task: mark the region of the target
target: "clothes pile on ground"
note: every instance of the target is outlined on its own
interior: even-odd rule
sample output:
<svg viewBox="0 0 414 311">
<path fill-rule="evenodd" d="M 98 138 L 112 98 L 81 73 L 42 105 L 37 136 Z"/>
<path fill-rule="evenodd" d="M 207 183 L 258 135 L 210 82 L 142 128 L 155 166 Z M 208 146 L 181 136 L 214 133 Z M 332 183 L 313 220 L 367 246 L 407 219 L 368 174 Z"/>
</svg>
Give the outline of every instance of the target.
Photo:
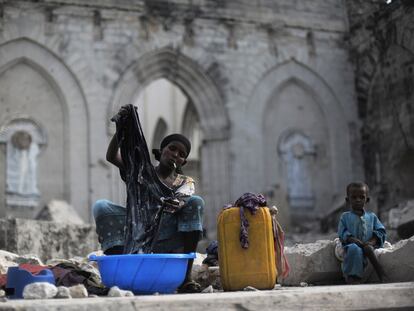
<svg viewBox="0 0 414 311">
<path fill-rule="evenodd" d="M 64 259 L 53 259 L 44 264 L 38 259 L 34 260 L 35 256 L 19 256 L 10 252 L 1 251 L 5 259 L 2 263 L 2 274 L 0 274 L 0 290 L 4 291 L 6 295 L 13 295 L 13 289 L 6 288 L 7 282 L 7 273 L 5 273 L 9 267 L 18 265 L 21 270 L 26 270 L 35 276 L 40 274 L 43 270 L 48 269 L 52 272 L 55 280 L 55 285 L 49 283 L 30 287 L 33 289 L 29 292 L 25 289 L 27 298 L 70 298 L 75 298 L 86 297 L 93 295 L 106 296 L 110 289 L 103 285 L 99 271 L 93 262 L 89 262 L 87 258 L 77 257 L 68 260 Z M 42 284 L 40 283 L 31 283 L 34 284 Z M 67 290 L 68 294 L 64 294 Z M 52 297 L 50 295 L 55 292 Z"/>
</svg>

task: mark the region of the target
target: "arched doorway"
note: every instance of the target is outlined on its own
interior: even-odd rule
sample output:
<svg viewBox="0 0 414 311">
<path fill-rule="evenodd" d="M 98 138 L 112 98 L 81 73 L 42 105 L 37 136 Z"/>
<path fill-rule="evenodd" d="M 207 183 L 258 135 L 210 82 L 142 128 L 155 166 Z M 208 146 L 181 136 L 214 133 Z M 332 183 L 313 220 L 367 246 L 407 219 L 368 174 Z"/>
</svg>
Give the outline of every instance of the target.
<svg viewBox="0 0 414 311">
<path fill-rule="evenodd" d="M 75 77 L 61 61 L 49 50 L 37 43 L 26 38 L 22 38 L 5 43 L 0 46 L 0 96 L 1 100 L 0 109 L 0 127 L 14 126 L 13 128 L 23 130 L 32 137 L 33 142 L 43 145 L 37 158 L 37 185 L 40 197 L 37 207 L 41 207 L 52 199 L 61 199 L 69 201 L 85 220 L 89 220 L 89 150 L 88 146 L 89 134 L 87 123 L 88 116 L 84 97 Z M 34 217 L 37 210 L 8 209 L 3 200 L 0 205 L 0 209 L 7 209 L 4 214 L 26 217 Z M 1 171 L 6 171 L 6 162 L 0 163 Z M 37 139 L 37 132 L 41 132 L 45 135 L 43 139 Z M 4 197 L 2 192 L 0 196 Z"/>
<path fill-rule="evenodd" d="M 260 192 L 269 193 L 275 204 L 288 209 L 285 214 L 287 218 L 294 218 L 300 221 L 301 217 L 305 218 L 323 214 L 328 211 L 335 199 L 342 195 L 347 183 L 355 173 L 351 165 L 351 150 L 349 132 L 347 122 L 352 116 L 352 112 L 345 112 L 340 103 L 326 82 L 314 72 L 304 65 L 294 61 L 289 61 L 269 70 L 259 82 L 252 94 L 251 101 L 255 103 L 246 107 L 246 114 L 251 134 L 246 139 L 249 148 L 244 149 L 244 160 L 241 164 L 246 167 L 245 171 L 256 171 L 257 174 L 238 178 L 250 182 L 245 186 Z M 288 167 L 305 164 L 312 164 L 307 170 L 307 176 L 311 178 L 313 182 L 308 192 L 314 194 L 315 203 L 311 205 L 312 199 L 306 200 L 307 209 L 290 209 L 289 176 Z M 313 147 L 306 151 L 305 144 L 291 150 L 291 162 L 287 163 L 279 147 L 290 133 L 302 134 Z M 236 172 L 243 172 L 243 168 L 236 168 Z M 300 217 L 289 217 L 293 213 Z M 289 140 L 286 146 L 290 146 Z M 290 186 L 294 186 L 294 180 Z"/>
<path fill-rule="evenodd" d="M 164 48 L 145 54 L 128 67 L 118 82 L 114 96 L 108 109 L 108 120 L 123 105 L 134 103 L 143 90 L 154 81 L 164 78 L 174 84 L 186 95 L 195 111 L 199 121 L 197 126 L 193 126 L 194 122 L 184 121 L 182 131 L 186 133 L 186 124 L 190 124 L 190 127 L 199 128 L 202 135 L 202 142 L 200 134 L 200 158 L 202 159 L 199 170 L 202 177 L 200 184 L 206 204 L 204 222 L 207 229 L 214 236 L 216 229 L 216 218 L 223 205 L 230 200 L 230 173 L 228 140 L 229 136 L 229 121 L 227 112 L 224 106 L 223 99 L 215 82 L 208 76 L 200 65 L 177 50 L 170 48 Z M 121 194 L 125 190 L 119 186 L 118 172 L 113 170 L 113 193 Z M 114 125 L 108 123 L 108 135 L 114 134 Z M 183 117 L 188 116 L 187 120 L 194 119 L 189 111 L 184 113 Z"/>
<path fill-rule="evenodd" d="M 149 149 L 159 148 L 162 140 L 166 135 L 173 133 L 179 133 L 183 134 L 190 139 L 192 146 L 191 152 L 183 169 L 184 174 L 193 177 L 196 183 L 197 194 L 202 195 L 200 166 L 201 160 L 200 150 L 201 146 L 201 136 L 199 122 L 199 118 L 190 98 L 178 87 L 166 79 L 162 78 L 152 82 L 142 90 L 135 104 L 138 108 L 140 118 Z M 156 164 L 155 159 L 152 163 Z"/>
</svg>

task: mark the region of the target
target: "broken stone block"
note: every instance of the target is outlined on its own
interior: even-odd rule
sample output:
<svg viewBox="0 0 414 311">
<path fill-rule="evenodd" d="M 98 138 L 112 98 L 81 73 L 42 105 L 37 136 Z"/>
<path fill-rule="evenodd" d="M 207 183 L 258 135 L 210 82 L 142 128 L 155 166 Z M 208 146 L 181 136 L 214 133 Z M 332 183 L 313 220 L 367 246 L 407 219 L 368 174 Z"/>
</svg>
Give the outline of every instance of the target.
<svg viewBox="0 0 414 311">
<path fill-rule="evenodd" d="M 335 284 L 342 279 L 342 276 L 340 262 L 334 255 L 335 245 L 334 241 L 325 240 L 321 240 L 314 243 L 302 244 L 297 244 L 291 247 L 285 247 L 285 251 L 290 267 L 289 275 L 283 279 L 278 279 L 278 282 L 283 285 L 300 286 L 301 282 L 305 282 L 309 284 Z"/>
<path fill-rule="evenodd" d="M 219 266 L 211 267 L 210 267 L 204 264 L 197 268 L 192 270 L 192 279 L 196 282 L 200 284 L 203 289 L 208 287 L 208 286 L 212 285 L 214 289 L 222 289 Z"/>
<path fill-rule="evenodd" d="M 135 295 L 130 291 L 126 290 L 122 290 L 116 286 L 113 287 L 112 286 L 108 293 L 108 297 L 130 297 Z"/>
<path fill-rule="evenodd" d="M 384 269 L 386 274 L 386 282 L 403 282 L 414 281 L 414 236 L 410 238 L 405 240 L 402 240 L 395 244 L 389 249 L 384 249 L 384 251 L 378 254 L 378 258 L 380 263 Z M 379 277 L 373 272 L 367 282 L 377 282 Z"/>
<path fill-rule="evenodd" d="M 23 298 L 26 299 L 49 299 L 55 297 L 58 291 L 55 285 L 52 284 L 47 282 L 38 282 L 29 284 L 24 288 L 23 293 Z"/>
<path fill-rule="evenodd" d="M 51 221 L 56 222 L 62 222 L 68 224 L 84 224 L 84 222 L 78 214 L 74 208 L 65 201 L 61 200 L 52 200 L 42 209 L 36 217 L 37 220 Z"/>
<path fill-rule="evenodd" d="M 414 235 L 414 200 L 410 200 L 400 204 L 395 208 L 391 209 L 388 214 L 388 223 L 387 230 L 395 230 L 401 239 L 407 239 Z"/>
<path fill-rule="evenodd" d="M 88 297 L 88 293 L 87 290 L 83 284 L 79 284 L 79 285 L 69 287 L 69 291 L 72 298 L 84 298 Z"/>
<path fill-rule="evenodd" d="M 210 285 L 207 287 L 203 290 L 202 289 L 202 293 L 213 293 L 214 291 L 213 287 L 214 286 Z"/>
<path fill-rule="evenodd" d="M 5 297 L 5 291 L 4 290 L 0 290 L 0 298 Z"/>
<path fill-rule="evenodd" d="M 41 260 L 46 260 L 50 258 L 70 258 L 76 256 L 84 256 L 98 248 L 98 241 L 94 226 L 87 224 L 68 224 L 45 221 L 22 219 L 0 219 L 0 249 L 19 254 L 37 254 Z"/>
<path fill-rule="evenodd" d="M 56 298 L 64 298 L 69 299 L 67 298 L 72 298 L 69 288 L 68 288 L 64 286 L 61 286 L 57 287 L 57 293 L 55 297 Z"/>
</svg>

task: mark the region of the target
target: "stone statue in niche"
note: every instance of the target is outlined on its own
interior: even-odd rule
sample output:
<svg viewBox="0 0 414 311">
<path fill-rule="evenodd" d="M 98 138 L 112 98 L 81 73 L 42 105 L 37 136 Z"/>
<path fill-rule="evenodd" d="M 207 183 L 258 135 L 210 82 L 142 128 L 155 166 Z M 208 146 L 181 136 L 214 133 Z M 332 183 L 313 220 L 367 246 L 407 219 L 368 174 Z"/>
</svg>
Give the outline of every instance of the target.
<svg viewBox="0 0 414 311">
<path fill-rule="evenodd" d="M 285 164 L 287 173 L 288 193 L 289 205 L 293 208 L 303 208 L 310 209 L 314 207 L 314 195 L 312 185 L 311 162 L 315 153 L 315 149 L 310 139 L 301 133 L 297 132 L 293 132 L 283 137 L 279 146 L 279 152 Z"/>
<path fill-rule="evenodd" d="M 37 187 L 37 158 L 39 151 L 39 147 L 37 143 L 33 142 L 32 137 L 29 133 L 23 130 L 18 130 L 12 135 L 7 147 L 7 192 L 10 193 L 26 196 L 36 196 L 40 194 Z"/>
<path fill-rule="evenodd" d="M 38 178 L 37 170 L 38 158 L 40 151 L 46 144 L 46 137 L 45 133 L 39 125 L 32 119 L 25 117 L 20 117 L 12 120 L 0 127 L 0 144 L 6 144 L 6 163 L 3 164 L 6 169 L 6 205 L 10 207 L 37 207 L 40 197 L 40 193 L 38 187 Z"/>
</svg>

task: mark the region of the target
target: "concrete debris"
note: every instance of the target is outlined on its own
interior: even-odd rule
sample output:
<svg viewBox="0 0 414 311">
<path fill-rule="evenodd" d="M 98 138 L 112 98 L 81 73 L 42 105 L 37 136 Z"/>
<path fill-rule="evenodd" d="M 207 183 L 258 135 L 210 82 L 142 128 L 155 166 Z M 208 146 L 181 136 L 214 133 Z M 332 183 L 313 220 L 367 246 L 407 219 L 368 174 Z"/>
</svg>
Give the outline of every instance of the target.
<svg viewBox="0 0 414 311">
<path fill-rule="evenodd" d="M 334 254 L 335 242 L 328 240 L 321 240 L 314 243 L 304 244 L 297 244 L 292 247 L 285 247 L 285 253 L 289 262 L 291 269 L 287 278 L 278 280 L 282 285 L 299 286 L 301 282 L 316 284 L 333 284 L 337 283 L 342 279 L 342 275 L 339 260 L 337 260 Z"/>
<path fill-rule="evenodd" d="M 273 289 L 274 290 L 279 290 L 283 288 L 281 284 L 275 284 L 275 285 Z"/>
<path fill-rule="evenodd" d="M 88 298 L 98 298 L 99 296 L 94 294 L 90 294 L 89 296 L 88 294 Z"/>
<path fill-rule="evenodd" d="M 69 258 L 83 254 L 87 254 L 94 250 L 98 249 L 98 239 L 95 231 L 95 227 L 89 224 L 67 224 L 54 222 L 25 219 L 0 219 L 0 232 L 5 232 L 8 234 L 0 234 L 0 249 L 19 254 L 35 254 L 42 260 L 46 260 L 50 258 Z"/>
<path fill-rule="evenodd" d="M 42 209 L 36 217 L 37 220 L 41 220 L 57 222 L 68 224 L 84 224 L 84 222 L 78 214 L 74 208 L 65 201 L 61 200 L 52 200 Z"/>
<path fill-rule="evenodd" d="M 24 288 L 23 293 L 23 298 L 26 299 L 47 299 L 54 298 L 56 295 L 58 291 L 55 285 L 52 284 L 47 282 L 38 282 L 29 284 Z"/>
<path fill-rule="evenodd" d="M 223 289 L 221 284 L 219 267 L 209 267 L 208 265 L 202 264 L 202 261 L 208 256 L 205 254 L 196 253 L 196 258 L 194 261 L 192 271 L 192 279 L 201 285 L 203 289 L 208 287 L 208 286 L 212 285 L 214 289 Z"/>
<path fill-rule="evenodd" d="M 108 297 L 130 297 L 134 296 L 133 292 L 127 290 L 123 290 L 119 288 L 116 286 L 113 287 L 112 286 L 108 293 Z"/>
<path fill-rule="evenodd" d="M 56 298 L 64 298 L 69 299 L 67 298 L 72 298 L 69 288 L 64 286 L 60 286 L 58 287 L 57 288 L 57 293 L 55 297 Z"/>
<path fill-rule="evenodd" d="M 260 290 L 256 288 L 251 286 L 246 286 L 248 287 L 243 288 L 243 291 L 260 291 Z"/>
<path fill-rule="evenodd" d="M 204 260 L 207 256 L 206 254 L 198 253 L 197 251 L 196 255 L 196 259 L 195 257 L 193 264 L 193 268 L 195 266 L 202 266 L 203 259 Z"/>
<path fill-rule="evenodd" d="M 399 282 L 414 281 L 414 236 L 406 240 L 402 240 L 395 244 L 390 249 L 386 249 L 378 255 L 379 262 L 383 267 L 385 271 L 386 275 L 386 282 Z M 373 272 L 367 282 L 377 282 L 379 277 Z"/>
<path fill-rule="evenodd" d="M 210 285 L 207 287 L 203 290 L 202 289 L 202 293 L 213 293 L 214 291 L 213 287 L 214 286 Z"/>
<path fill-rule="evenodd" d="M 0 300 L 0 302 L 6 302 L 9 300 L 5 297 L 1 297 Z"/>
<path fill-rule="evenodd" d="M 87 290 L 83 284 L 80 284 L 75 286 L 69 287 L 69 291 L 72 298 L 84 298 L 88 297 L 88 293 Z"/>
<path fill-rule="evenodd" d="M 405 239 L 409 238 L 414 235 L 414 200 L 410 200 L 402 203 L 397 206 L 389 211 L 388 216 L 387 231 L 391 231 L 391 233 L 393 229 L 397 233 L 399 238 Z"/>
<path fill-rule="evenodd" d="M 205 288 L 211 285 L 212 285 L 214 289 L 222 289 L 221 281 L 220 276 L 220 271 L 218 266 L 216 267 L 210 267 L 206 265 L 201 265 L 201 266 L 193 268 L 192 272 L 192 276 L 193 280 L 200 284 L 202 288 Z"/>
<path fill-rule="evenodd" d="M 0 298 L 5 297 L 5 291 L 4 290 L 0 290 Z"/>
<path fill-rule="evenodd" d="M 304 282 L 300 282 L 299 286 L 300 285 L 302 287 L 307 287 L 308 285 L 308 283 Z"/>
</svg>

